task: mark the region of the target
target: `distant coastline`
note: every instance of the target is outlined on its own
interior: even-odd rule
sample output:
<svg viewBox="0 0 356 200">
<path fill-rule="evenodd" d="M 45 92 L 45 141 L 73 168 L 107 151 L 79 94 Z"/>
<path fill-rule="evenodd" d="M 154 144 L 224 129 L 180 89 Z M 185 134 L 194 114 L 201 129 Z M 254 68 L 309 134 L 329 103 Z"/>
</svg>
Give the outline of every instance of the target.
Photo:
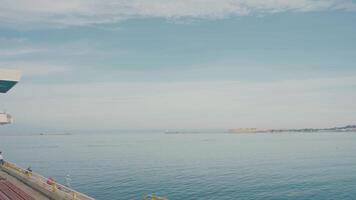
<svg viewBox="0 0 356 200">
<path fill-rule="evenodd" d="M 219 131 L 213 132 L 197 130 L 167 130 L 163 133 L 168 134 L 190 134 L 211 133 L 216 133 L 218 132 L 235 134 L 244 133 L 277 133 L 298 132 L 304 132 L 302 133 L 309 132 L 356 132 L 356 125 L 348 125 L 346 126 L 339 127 L 325 128 L 311 128 L 291 129 L 266 129 L 248 128 L 244 128 L 230 129 L 223 131 Z"/>
<path fill-rule="evenodd" d="M 312 128 L 292 129 L 267 129 L 263 130 L 255 128 L 248 128 L 230 129 L 227 131 L 230 133 L 274 133 L 293 132 L 353 132 L 355 131 L 356 133 L 356 125 L 349 125 L 340 127 L 324 128 Z"/>
</svg>

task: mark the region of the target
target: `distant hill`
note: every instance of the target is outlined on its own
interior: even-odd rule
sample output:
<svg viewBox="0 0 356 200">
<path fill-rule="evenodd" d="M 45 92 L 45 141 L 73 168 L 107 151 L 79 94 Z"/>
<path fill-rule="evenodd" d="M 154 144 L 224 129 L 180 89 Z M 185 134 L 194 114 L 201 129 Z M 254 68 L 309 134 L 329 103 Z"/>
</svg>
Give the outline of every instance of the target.
<svg viewBox="0 0 356 200">
<path fill-rule="evenodd" d="M 266 129 L 262 130 L 254 128 L 246 128 L 232 129 L 228 130 L 228 133 L 262 133 L 289 132 L 356 132 L 356 125 L 347 125 L 347 126 L 328 128 L 313 128 L 293 129 Z"/>
</svg>

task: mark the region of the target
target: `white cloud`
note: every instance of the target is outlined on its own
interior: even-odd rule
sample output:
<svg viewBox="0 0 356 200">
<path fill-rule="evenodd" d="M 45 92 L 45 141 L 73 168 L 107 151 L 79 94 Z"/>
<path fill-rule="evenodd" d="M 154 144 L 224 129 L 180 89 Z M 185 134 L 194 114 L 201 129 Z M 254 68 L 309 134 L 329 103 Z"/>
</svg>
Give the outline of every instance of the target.
<svg viewBox="0 0 356 200">
<path fill-rule="evenodd" d="M 59 1 L 49 0 L 2 0 L 0 6 L 0 21 L 4 24 L 16 26 L 20 24 L 24 26 L 38 25 L 39 26 L 58 26 L 85 25 L 117 22 L 129 18 L 158 17 L 171 19 L 188 18 L 221 18 L 231 16 L 236 16 L 263 13 L 272 13 L 290 11 L 298 11 L 302 12 L 313 11 L 336 10 L 343 10 L 347 11 L 356 10 L 356 5 L 350 0 L 63 0 Z"/>
</svg>

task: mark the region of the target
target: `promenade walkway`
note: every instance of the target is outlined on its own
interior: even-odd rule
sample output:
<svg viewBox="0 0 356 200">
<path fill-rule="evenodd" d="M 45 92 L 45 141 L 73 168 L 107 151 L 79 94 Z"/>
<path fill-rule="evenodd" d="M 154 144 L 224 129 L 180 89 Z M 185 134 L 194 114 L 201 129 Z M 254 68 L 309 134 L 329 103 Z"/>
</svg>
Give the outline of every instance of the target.
<svg viewBox="0 0 356 200">
<path fill-rule="evenodd" d="M 0 200 L 48 200 L 50 199 L 46 197 L 40 193 L 35 190 L 34 190 L 20 181 L 4 172 L 0 170 Z"/>
<path fill-rule="evenodd" d="M 18 166 L 13 163 L 6 161 L 5 164 L 0 167 L 0 172 L 2 173 L 3 179 L 8 180 L 13 179 L 18 181 L 13 183 L 13 185 L 18 186 L 19 184 L 28 186 L 30 188 L 34 191 L 38 191 L 41 195 L 34 197 L 37 200 L 43 200 L 38 196 L 43 196 L 48 197 L 55 200 L 95 200 L 95 199 L 74 190 L 58 183 L 53 180 L 51 180 L 42 176 L 41 175 L 31 171 L 28 171 Z M 0 190 L 7 192 L 11 195 L 7 189 L 9 187 L 5 183 L 2 187 L 0 182 Z M 30 199 L 20 199 L 18 200 L 32 200 Z M 7 198 L 3 200 L 8 200 Z M 26 190 L 25 193 L 30 194 L 26 192 Z M 47 199 L 49 198 L 43 198 Z"/>
</svg>

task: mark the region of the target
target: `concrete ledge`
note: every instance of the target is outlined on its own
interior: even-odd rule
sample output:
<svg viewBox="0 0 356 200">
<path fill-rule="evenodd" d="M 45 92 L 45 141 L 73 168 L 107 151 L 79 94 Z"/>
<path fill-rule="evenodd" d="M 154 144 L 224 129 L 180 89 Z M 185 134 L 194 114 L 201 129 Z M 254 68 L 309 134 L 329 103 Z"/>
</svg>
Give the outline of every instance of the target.
<svg viewBox="0 0 356 200">
<path fill-rule="evenodd" d="M 95 199 L 66 187 L 53 181 L 50 184 L 48 179 L 38 174 L 32 172 L 28 172 L 28 171 L 18 167 L 14 163 L 6 162 L 4 166 L 0 166 L 0 169 L 23 183 L 27 185 L 34 190 L 39 192 L 50 199 L 55 200 L 95 200 Z"/>
<path fill-rule="evenodd" d="M 23 191 L 37 200 L 48 200 L 51 198 L 49 198 L 40 192 L 32 188 L 26 184 L 14 177 L 10 175 L 4 171 L 0 169 L 0 179 L 3 178 L 17 187 Z"/>
</svg>

